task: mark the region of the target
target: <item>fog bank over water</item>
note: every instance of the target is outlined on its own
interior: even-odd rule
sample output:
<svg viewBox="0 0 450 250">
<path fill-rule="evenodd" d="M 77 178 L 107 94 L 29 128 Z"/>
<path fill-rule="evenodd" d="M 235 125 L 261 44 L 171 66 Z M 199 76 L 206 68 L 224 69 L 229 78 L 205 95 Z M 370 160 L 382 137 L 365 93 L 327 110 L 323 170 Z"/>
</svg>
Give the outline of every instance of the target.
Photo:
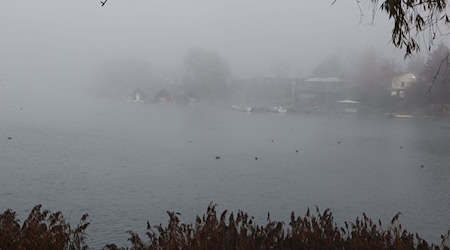
<svg viewBox="0 0 450 250">
<path fill-rule="evenodd" d="M 366 15 L 363 24 L 359 25 L 360 13 L 354 1 L 337 1 L 333 6 L 330 1 L 288 1 L 284 2 L 262 1 L 210 1 L 202 0 L 193 2 L 179 1 L 130 1 L 110 0 L 104 7 L 100 7 L 98 1 L 65 1 L 47 0 L 43 2 L 25 1 L 5 1 L 0 4 L 0 29 L 2 33 L 0 44 L 0 74 L 3 79 L 18 79 L 25 84 L 35 85 L 88 84 L 86 80 L 74 83 L 68 79 L 88 77 L 99 65 L 124 56 L 142 58 L 151 62 L 158 69 L 165 69 L 169 74 L 182 70 L 183 57 L 191 47 L 200 47 L 217 51 L 228 61 L 235 76 L 251 76 L 262 74 L 275 65 L 288 64 L 294 74 L 307 76 L 319 62 L 332 55 L 337 55 L 346 59 L 362 49 L 373 46 L 386 56 L 401 58 L 403 52 L 392 48 L 390 43 L 390 22 L 382 18 L 377 18 L 374 26 L 362 25 L 370 21 L 370 11 Z"/>
<path fill-rule="evenodd" d="M 288 221 L 291 210 L 301 215 L 309 207 L 331 208 L 338 222 L 352 220 L 364 212 L 374 219 L 381 219 L 385 226 L 398 211 L 403 212 L 400 220 L 406 228 L 436 243 L 449 226 L 450 188 L 450 103 L 450 82 L 432 91 L 445 94 L 432 100 L 423 94 L 439 64 L 429 64 L 428 74 L 416 74 L 425 62 L 440 62 L 449 50 L 443 44 L 430 60 L 420 60 L 406 72 L 404 53 L 389 43 L 391 22 L 380 12 L 371 26 L 371 11 L 362 3 L 365 16 L 360 24 L 360 11 L 355 1 L 334 0 L 170 0 L 109 0 L 102 8 L 98 0 L 22 0 L 0 2 L 0 213 L 8 208 L 14 209 L 22 220 L 36 203 L 55 211 L 60 210 L 72 220 L 88 212 L 93 223 L 88 227 L 89 244 L 96 249 L 114 241 L 126 247 L 127 230 L 144 231 L 147 219 L 154 225 L 167 221 L 167 210 L 180 212 L 189 223 L 212 202 L 229 211 L 245 210 L 255 217 L 255 222 L 264 222 L 268 211 L 277 219 Z"/>
</svg>

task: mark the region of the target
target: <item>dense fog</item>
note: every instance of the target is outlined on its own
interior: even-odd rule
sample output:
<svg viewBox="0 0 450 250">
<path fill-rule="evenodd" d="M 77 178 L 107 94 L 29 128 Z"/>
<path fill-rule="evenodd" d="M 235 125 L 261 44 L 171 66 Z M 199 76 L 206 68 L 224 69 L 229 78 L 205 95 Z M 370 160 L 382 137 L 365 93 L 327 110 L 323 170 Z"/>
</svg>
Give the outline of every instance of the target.
<svg viewBox="0 0 450 250">
<path fill-rule="evenodd" d="M 178 78 L 183 76 L 184 70 L 183 59 L 191 48 L 201 48 L 216 52 L 229 64 L 233 77 L 240 78 L 260 76 L 280 67 L 288 68 L 291 75 L 308 77 L 317 65 L 328 57 L 337 56 L 350 61 L 365 48 L 374 47 L 382 57 L 393 58 L 402 63 L 403 51 L 393 49 L 390 40 L 391 23 L 384 18 L 382 13 L 378 13 L 374 25 L 369 25 L 372 21 L 370 9 L 363 9 L 365 16 L 360 24 L 360 11 L 353 1 L 338 1 L 333 5 L 328 1 L 289 1 L 281 3 L 270 1 L 197 1 L 193 2 L 179 1 L 174 2 L 160 1 L 109 1 L 103 8 L 98 1 L 64 1 L 48 0 L 41 2 L 26 1 L 5 1 L 1 3 L 0 27 L 2 32 L 0 51 L 0 71 L 2 84 L 20 84 L 33 91 L 46 88 L 90 88 L 99 83 L 95 77 L 106 65 L 136 61 L 145 65 L 154 78 Z M 45 89 L 50 96 L 52 91 Z"/>
<path fill-rule="evenodd" d="M 180 212 L 184 221 L 195 222 L 195 216 L 202 213 L 211 202 L 218 204 L 218 210 L 247 210 L 256 223 L 264 222 L 268 212 L 277 220 L 288 222 L 291 210 L 301 215 L 310 207 L 331 208 L 338 224 L 366 213 L 377 222 L 380 218 L 386 226 L 395 214 L 402 212 L 401 220 L 407 229 L 434 243 L 448 230 L 450 199 L 450 118 L 450 68 L 437 72 L 441 62 L 450 60 L 446 37 L 438 37 L 430 51 L 423 45 L 421 52 L 404 59 L 405 50 L 396 48 L 390 41 L 393 24 L 382 10 L 373 15 L 367 1 L 321 0 L 107 0 L 103 7 L 99 0 L 3 0 L 0 4 L 0 212 L 12 208 L 22 222 L 35 204 L 63 213 L 68 222 L 73 223 L 85 213 L 89 213 L 88 244 L 96 250 L 111 242 L 128 247 L 126 230 L 145 231 L 147 219 L 154 225 L 168 221 L 166 211 Z"/>
</svg>

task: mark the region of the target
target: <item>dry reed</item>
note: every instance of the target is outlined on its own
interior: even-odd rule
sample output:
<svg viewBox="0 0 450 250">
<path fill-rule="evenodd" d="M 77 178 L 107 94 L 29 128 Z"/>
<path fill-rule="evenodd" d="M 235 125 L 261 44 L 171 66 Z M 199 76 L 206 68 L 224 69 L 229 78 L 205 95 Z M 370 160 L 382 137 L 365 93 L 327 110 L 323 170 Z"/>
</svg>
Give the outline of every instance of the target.
<svg viewBox="0 0 450 250">
<path fill-rule="evenodd" d="M 236 250 L 245 249 L 349 249 L 450 249 L 447 244 L 450 236 L 450 231 L 445 235 L 441 236 L 442 242 L 438 245 L 428 243 L 417 234 L 410 233 L 403 229 L 398 221 L 400 214 L 396 214 L 388 226 L 384 227 L 380 221 L 374 222 L 364 214 L 353 222 L 349 223 L 345 222 L 342 228 L 337 226 L 331 213 L 328 209 L 322 212 L 316 207 L 316 213 L 311 213 L 309 208 L 304 216 L 296 216 L 292 212 L 290 221 L 288 225 L 271 219 L 269 213 L 266 225 L 256 225 L 251 217 L 247 213 L 240 211 L 235 214 L 225 211 L 218 217 L 215 205 L 210 205 L 203 216 L 197 216 L 194 224 L 186 224 L 180 223 L 179 214 L 172 212 L 168 212 L 169 220 L 167 225 L 151 226 L 147 221 L 147 232 L 145 241 L 135 232 L 129 231 L 129 240 L 132 248 L 120 248 L 114 244 L 107 244 L 103 249 L 116 250 L 128 249 L 135 250 L 178 250 L 189 249 L 198 250 L 221 249 L 225 250 L 232 249 Z M 31 249 L 88 249 L 86 243 L 87 215 L 83 215 L 78 225 L 73 229 L 64 219 L 60 212 L 52 213 L 46 210 L 42 211 L 39 205 L 32 209 L 27 219 L 20 225 L 15 212 L 8 210 L 0 215 L 0 250 Z"/>
</svg>

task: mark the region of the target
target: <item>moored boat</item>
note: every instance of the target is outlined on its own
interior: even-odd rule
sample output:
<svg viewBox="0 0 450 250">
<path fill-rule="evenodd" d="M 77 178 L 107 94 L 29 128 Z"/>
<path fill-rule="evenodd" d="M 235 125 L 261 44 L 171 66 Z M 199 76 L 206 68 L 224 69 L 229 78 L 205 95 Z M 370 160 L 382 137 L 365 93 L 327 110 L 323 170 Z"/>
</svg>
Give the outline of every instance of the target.
<svg viewBox="0 0 450 250">
<path fill-rule="evenodd" d="M 248 112 L 252 112 L 253 108 L 249 106 L 242 106 L 232 105 L 233 110 L 237 111 Z"/>
<path fill-rule="evenodd" d="M 288 109 L 287 107 L 277 106 L 272 106 L 268 108 L 270 109 L 269 110 L 273 112 L 280 113 L 287 113 Z"/>
</svg>

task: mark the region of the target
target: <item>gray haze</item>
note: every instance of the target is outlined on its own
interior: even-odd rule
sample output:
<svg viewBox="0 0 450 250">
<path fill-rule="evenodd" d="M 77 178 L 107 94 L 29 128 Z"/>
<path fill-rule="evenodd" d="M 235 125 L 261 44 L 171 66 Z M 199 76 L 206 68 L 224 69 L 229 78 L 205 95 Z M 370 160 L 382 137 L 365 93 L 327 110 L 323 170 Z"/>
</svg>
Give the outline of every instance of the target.
<svg viewBox="0 0 450 250">
<path fill-rule="evenodd" d="M 316 1 L 312 0 L 275 2 L 271 1 L 242 1 L 238 0 L 224 1 L 136 1 L 111 0 L 102 9 L 97 1 L 86 0 L 74 1 L 47 0 L 43 1 L 1 1 L 0 6 L 0 28 L 2 36 L 0 43 L 0 78 L 41 86 L 58 81 L 57 85 L 87 83 L 88 75 L 100 64 L 123 57 L 137 57 L 150 62 L 170 76 L 182 70 L 182 61 L 188 50 L 193 47 L 200 47 L 218 52 L 230 65 L 234 76 L 253 76 L 263 74 L 275 64 L 288 64 L 294 75 L 308 76 L 316 65 L 329 56 L 336 55 L 346 58 L 367 47 L 375 47 L 385 56 L 401 58 L 403 52 L 393 49 L 390 40 L 390 23 L 384 18 L 377 18 L 375 26 L 359 25 L 359 11 L 354 1 L 338 1 L 333 7 L 330 1 Z M 370 18 L 366 18 L 363 22 L 370 22 Z M 73 79 L 84 79 L 78 82 Z"/>
<path fill-rule="evenodd" d="M 86 211 L 93 220 L 88 229 L 89 243 L 97 249 L 110 242 L 126 246 L 127 230 L 144 231 L 148 219 L 154 224 L 166 222 L 166 210 L 179 211 L 189 223 L 212 202 L 217 202 L 220 209 L 246 210 L 262 223 L 269 210 L 278 219 L 286 221 L 291 210 L 300 215 L 309 207 L 331 208 L 339 222 L 352 219 L 364 212 L 375 219 L 381 218 L 386 225 L 395 213 L 402 211 L 401 221 L 409 229 L 434 242 L 447 231 L 449 223 L 450 191 L 450 137 L 448 121 L 435 120 L 424 105 L 414 110 L 392 102 L 391 89 L 392 75 L 407 68 L 403 51 L 394 49 L 390 41 L 391 22 L 380 12 L 371 26 L 370 10 L 363 6 L 367 18 L 360 25 L 360 13 L 355 1 L 339 0 L 332 7 L 331 0 L 110 0 L 102 8 L 98 0 L 3 0 L 0 4 L 0 211 L 11 208 L 23 219 L 33 206 L 40 203 L 54 211 L 61 210 L 75 222 Z M 373 107 L 362 110 L 361 115 L 341 115 L 320 111 L 315 104 L 297 113 L 275 113 L 265 107 L 261 113 L 234 112 L 243 91 L 264 98 L 273 94 L 271 105 L 292 105 L 306 81 L 323 61 L 327 70 L 341 67 L 353 75 L 347 80 L 363 84 L 359 94 L 345 92 L 345 101 L 351 93 L 364 105 Z M 186 92 L 185 85 L 205 95 L 189 104 L 154 100 L 155 95 L 169 81 L 173 91 Z M 197 72 L 186 72 L 186 56 L 191 51 L 204 53 L 207 62 L 216 62 L 215 74 L 195 78 Z M 260 81 L 247 80 L 263 76 L 275 68 L 286 68 L 301 84 L 284 79 L 267 90 L 259 91 Z M 146 102 L 126 103 L 125 99 L 138 87 L 148 84 L 158 87 L 148 89 Z M 99 88 L 116 82 L 122 84 L 115 92 L 117 99 L 99 98 Z M 417 112 L 419 119 L 395 119 L 390 109 L 400 112 Z M 214 90 L 229 98 L 225 104 L 212 98 Z M 337 106 L 337 100 L 328 100 L 328 86 L 318 96 Z M 250 83 L 240 89 L 229 82 Z M 421 59 L 409 68 L 422 68 Z M 245 104 L 257 106 L 250 96 Z M 188 84 L 177 84 L 185 76 Z"/>
</svg>

